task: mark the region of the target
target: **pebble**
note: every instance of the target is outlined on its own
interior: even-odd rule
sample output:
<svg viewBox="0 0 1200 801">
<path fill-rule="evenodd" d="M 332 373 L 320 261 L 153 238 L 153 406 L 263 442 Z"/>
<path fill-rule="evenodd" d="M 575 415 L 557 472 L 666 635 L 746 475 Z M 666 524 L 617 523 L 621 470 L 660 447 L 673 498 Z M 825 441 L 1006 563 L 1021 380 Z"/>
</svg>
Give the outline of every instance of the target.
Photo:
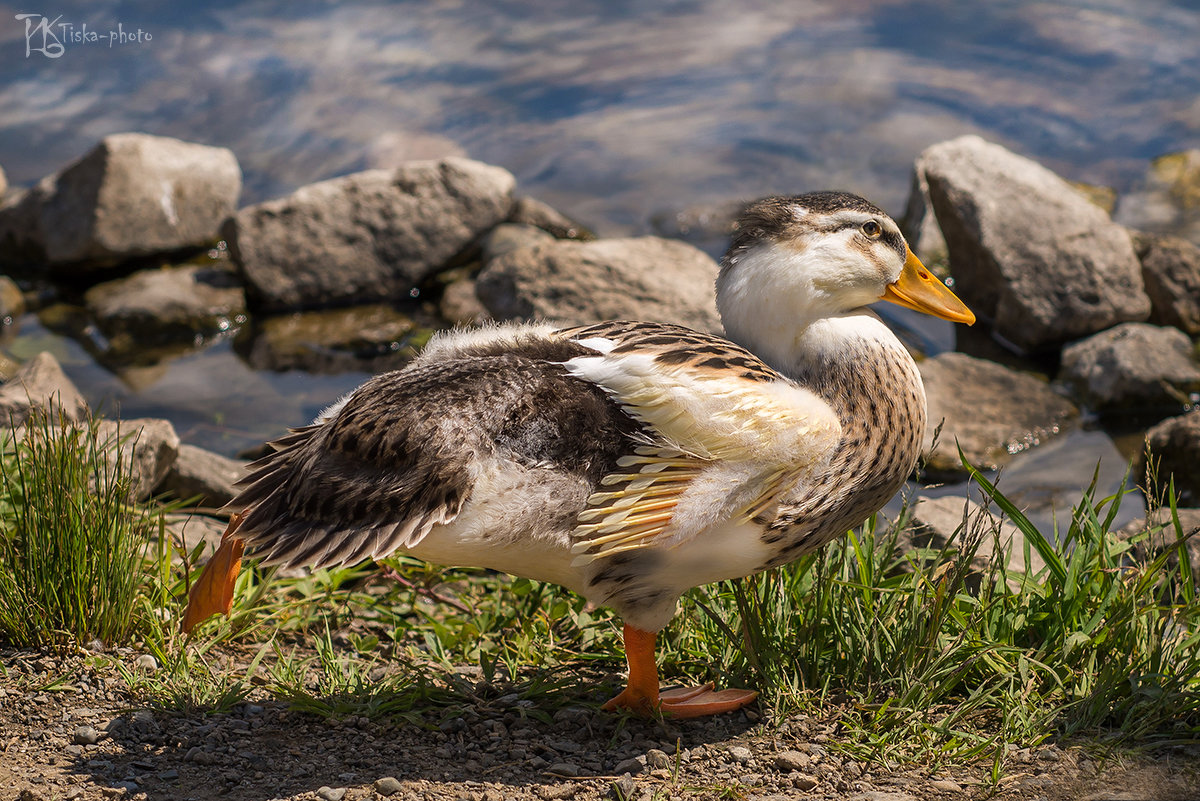
<svg viewBox="0 0 1200 801">
<path fill-rule="evenodd" d="M 93 727 L 89 725 L 85 725 L 77 728 L 74 733 L 73 738 L 74 744 L 81 745 L 89 745 L 97 743 L 100 737 L 99 732 Z"/>
<path fill-rule="evenodd" d="M 749 763 L 753 756 L 752 752 L 747 748 L 743 746 L 732 746 L 727 749 L 727 753 L 732 759 L 740 764 L 745 764 Z"/>
<path fill-rule="evenodd" d="M 158 669 L 158 663 L 154 656 L 149 654 L 141 654 L 135 661 L 135 669 L 147 673 L 155 673 Z"/>
<path fill-rule="evenodd" d="M 574 764 L 565 762 L 551 764 L 546 772 L 569 778 L 577 777 L 580 772 L 579 767 Z"/>
<path fill-rule="evenodd" d="M 956 781 L 943 779 L 941 780 L 934 780 L 929 783 L 935 789 L 947 792 L 962 792 L 962 788 Z"/>
<path fill-rule="evenodd" d="M 345 787 L 334 788 L 327 786 L 322 786 L 316 791 L 318 796 L 325 801 L 342 801 L 347 791 Z"/>
<path fill-rule="evenodd" d="M 81 757 L 84 752 L 83 746 L 76 744 L 66 745 L 65 752 L 72 757 Z"/>
<path fill-rule="evenodd" d="M 653 747 L 646 752 L 646 765 L 653 769 L 665 769 L 671 767 L 671 760 L 669 756 L 661 750 Z"/>
<path fill-rule="evenodd" d="M 636 784 L 631 776 L 623 776 L 611 785 L 611 796 L 618 801 L 628 801 L 633 798 Z"/>
<path fill-rule="evenodd" d="M 814 777 L 803 774 L 795 776 L 792 780 L 793 787 L 803 792 L 808 792 L 817 786 L 818 782 Z"/>
<path fill-rule="evenodd" d="M 635 776 L 639 774 L 643 771 L 644 767 L 641 761 L 635 758 L 629 758 L 617 764 L 614 770 L 614 774 L 618 775 L 627 774 L 631 776 Z"/>
<path fill-rule="evenodd" d="M 387 776 L 376 780 L 373 784 L 375 791 L 381 795 L 386 796 L 391 796 L 401 791 L 402 786 L 399 780 L 391 776 Z"/>
<path fill-rule="evenodd" d="M 780 770 L 785 772 L 798 771 L 805 769 L 809 766 L 811 759 L 808 755 L 802 752 L 793 750 L 788 750 L 776 754 L 774 758 L 774 764 Z"/>
<path fill-rule="evenodd" d="M 180 775 L 177 769 L 172 768 L 158 774 L 158 778 L 166 781 L 170 781 L 178 779 Z"/>
</svg>

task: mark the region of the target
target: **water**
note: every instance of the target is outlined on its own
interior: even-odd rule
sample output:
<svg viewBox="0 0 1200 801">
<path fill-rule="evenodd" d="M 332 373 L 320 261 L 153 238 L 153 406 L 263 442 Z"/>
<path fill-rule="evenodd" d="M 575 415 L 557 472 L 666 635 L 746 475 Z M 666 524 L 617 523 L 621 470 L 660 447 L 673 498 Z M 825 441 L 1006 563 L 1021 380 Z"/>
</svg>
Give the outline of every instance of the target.
<svg viewBox="0 0 1200 801">
<path fill-rule="evenodd" d="M 142 0 L 25 6 L 0 3 L 0 161 L 13 184 L 28 184 L 86 152 L 103 134 L 135 130 L 230 147 L 245 170 L 244 204 L 276 196 L 309 182 L 410 158 L 460 153 L 511 169 L 522 188 L 608 236 L 649 232 L 657 222 L 770 193 L 835 187 L 858 192 L 897 213 L 904 207 L 912 159 L 932 142 L 974 132 L 1037 159 L 1066 177 L 1127 191 L 1138 187 L 1150 158 L 1200 144 L 1200 8 L 1194 0 L 1077 0 L 1073 2 L 828 0 L 784 3 L 699 0 L 645 4 L 613 2 L 232 2 L 166 4 Z M 131 382 L 104 372 L 86 354 L 26 320 L 17 350 L 46 341 L 68 356 L 68 370 L 95 403 L 121 404 L 123 414 L 163 414 L 181 423 L 187 439 L 228 452 L 265 431 L 298 424 L 361 378 L 249 370 L 226 342 L 176 360 Z M 81 31 L 143 30 L 152 40 L 114 45 L 66 42 L 60 59 L 26 51 L 25 23 L 14 16 L 33 9 Z M 934 350 L 949 346 L 946 330 L 925 326 L 916 335 Z"/>
</svg>

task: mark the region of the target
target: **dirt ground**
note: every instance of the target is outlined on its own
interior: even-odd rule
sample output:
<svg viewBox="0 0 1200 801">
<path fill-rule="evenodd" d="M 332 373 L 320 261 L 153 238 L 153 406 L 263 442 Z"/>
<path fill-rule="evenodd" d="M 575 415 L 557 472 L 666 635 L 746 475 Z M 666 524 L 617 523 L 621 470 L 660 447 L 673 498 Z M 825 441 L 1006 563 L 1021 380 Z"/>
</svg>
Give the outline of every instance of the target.
<svg viewBox="0 0 1200 801">
<path fill-rule="evenodd" d="M 404 801 L 503 801 L 507 799 L 852 799 L 856 801 L 910 801 L 914 799 L 1063 799 L 1163 801 L 1200 799 L 1200 747 L 1178 748 L 1139 758 L 1111 758 L 1100 764 L 1080 749 L 1051 746 L 1011 751 L 1000 785 L 992 787 L 988 765 L 957 767 L 931 771 L 910 767 L 892 769 L 847 758 L 836 751 L 837 731 L 831 723 L 800 716 L 779 722 L 761 720 L 752 710 L 694 722 L 631 721 L 596 710 L 593 699 L 558 711 L 550 724 L 528 716 L 526 702 L 510 696 L 481 702 L 446 720 L 444 710 L 431 710 L 408 721 L 379 723 L 360 718 L 332 721 L 288 710 L 286 704 L 254 697 L 226 714 L 183 715 L 159 709 L 131 693 L 121 676 L 89 667 L 83 657 L 24 650 L 0 650 L 0 799 L 320 799 L 330 801 L 388 798 Z"/>
</svg>

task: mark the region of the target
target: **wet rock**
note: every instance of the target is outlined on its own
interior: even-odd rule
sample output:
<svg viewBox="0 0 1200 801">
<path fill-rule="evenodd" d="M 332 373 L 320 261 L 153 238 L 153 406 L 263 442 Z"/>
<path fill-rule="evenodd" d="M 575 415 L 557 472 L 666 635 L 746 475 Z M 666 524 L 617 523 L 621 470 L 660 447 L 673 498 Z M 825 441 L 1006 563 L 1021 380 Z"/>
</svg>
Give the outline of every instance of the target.
<svg viewBox="0 0 1200 801">
<path fill-rule="evenodd" d="M 0 207 L 0 243 L 7 239 L 9 247 L 0 249 L 0 260 L 45 263 L 78 274 L 131 259 L 204 246 L 217 238 L 219 224 L 235 211 L 241 187 L 241 171 L 231 150 L 138 133 L 125 133 L 106 136 L 93 150 L 55 175 L 46 177 L 15 202 Z"/>
<path fill-rule="evenodd" d="M 1197 468 L 1200 463 L 1200 409 L 1187 414 L 1166 419 L 1153 427 L 1146 433 L 1146 450 L 1139 454 L 1136 474 L 1140 477 L 1147 477 L 1144 485 L 1160 502 L 1164 502 L 1164 495 L 1173 478 L 1180 506 L 1200 506 L 1200 472 Z M 1149 451 L 1149 463 L 1145 452 Z"/>
<path fill-rule="evenodd" d="M 947 352 L 918 363 L 927 395 L 928 422 L 923 450 L 926 470 L 935 475 L 954 475 L 964 471 L 956 448 L 961 447 L 969 462 L 980 469 L 993 469 L 1005 463 L 1014 454 L 1035 446 L 1058 434 L 1077 417 L 1078 411 L 1071 402 L 1054 391 L 1045 381 L 996 363 L 953 352 Z"/>
<path fill-rule="evenodd" d="M 557 241 L 554 236 L 535 226 L 524 224 L 505 223 L 495 227 L 481 241 L 481 259 L 485 264 L 493 259 L 519 249 Z"/>
<path fill-rule="evenodd" d="M 1160 325 L 1176 327 L 1193 336 L 1200 334 L 1200 248 L 1185 239 L 1162 235 L 1135 233 L 1133 239 L 1142 267 L 1142 273 L 1146 291 L 1152 302 L 1150 322 Z"/>
<path fill-rule="evenodd" d="M 464 278 L 446 285 L 439 303 L 439 315 L 450 324 L 465 326 L 475 325 L 490 319 L 490 314 L 477 297 L 475 280 Z"/>
<path fill-rule="evenodd" d="M 940 229 L 930 201 L 928 182 L 925 174 L 927 163 L 927 151 L 918 156 L 914 163 L 909 195 L 904 213 L 897 222 L 907 241 L 911 250 L 928 266 L 944 264 L 948 261 L 947 246 Z"/>
<path fill-rule="evenodd" d="M 20 289 L 12 279 L 7 276 L 0 276 L 0 327 L 6 327 L 11 325 L 25 312 L 26 306 L 24 296 Z"/>
<path fill-rule="evenodd" d="M 106 443 L 108 452 L 117 455 L 123 465 L 133 468 L 128 474 L 131 481 L 131 495 L 138 500 L 144 500 L 150 497 L 154 488 L 160 483 L 178 454 L 180 441 L 172 424 L 167 420 L 147 418 L 120 421 L 103 420 L 98 423 L 98 438 L 101 443 Z"/>
<path fill-rule="evenodd" d="M 1125 323 L 1064 347 L 1059 377 L 1082 403 L 1100 413 L 1132 412 L 1142 419 L 1156 420 L 1179 411 L 1190 402 L 1189 394 L 1200 390 L 1200 366 L 1192 355 L 1192 345 L 1187 335 L 1176 329 L 1140 323 Z"/>
<path fill-rule="evenodd" d="M 42 352 L 27 362 L 6 382 L 0 387 L 0 423 L 18 425 L 26 421 L 33 406 L 50 413 L 56 423 L 60 414 L 71 422 L 84 419 L 89 412 L 86 402 L 79 391 L 65 374 L 58 362 L 50 353 Z"/>
<path fill-rule="evenodd" d="M 1140 561 L 1149 561 L 1157 557 L 1167 549 L 1175 549 L 1178 537 L 1191 537 L 1186 541 L 1189 558 L 1195 579 L 1200 580 L 1200 508 L 1177 508 L 1176 513 L 1180 523 L 1180 531 L 1174 525 L 1170 509 L 1166 507 L 1158 507 L 1145 517 L 1131 522 L 1118 531 L 1119 538 L 1127 540 L 1137 537 L 1139 541 L 1134 547 L 1133 556 Z M 1178 569 L 1177 551 L 1168 558 L 1167 569 L 1174 571 Z"/>
<path fill-rule="evenodd" d="M 643 319 L 677 323 L 703 331 L 721 331 L 715 307 L 716 263 L 704 253 L 684 243 L 653 237 L 586 242 L 560 241 L 517 250 L 491 260 L 477 278 L 477 296 L 496 319 L 548 319 L 570 323 L 584 323 L 607 319 Z"/>
<path fill-rule="evenodd" d="M 274 312 L 376 302 L 407 296 L 412 287 L 444 268 L 511 212 L 514 177 L 503 169 L 458 157 L 440 161 L 414 162 L 394 170 L 371 170 L 306 186 L 286 197 L 244 208 L 222 228 L 234 259 L 246 279 L 248 298 L 254 308 Z"/>
<path fill-rule="evenodd" d="M 368 305 L 348 308 L 305 312 L 254 319 L 252 325 L 241 331 L 235 341 L 235 349 L 253 368 L 277 371 L 302 370 L 313 373 L 332 374 L 354 371 L 380 372 L 400 367 L 410 359 L 428 338 L 428 330 L 420 328 L 410 317 L 386 305 Z"/>
<path fill-rule="evenodd" d="M 1023 350 L 1047 349 L 1122 322 L 1146 320 L 1151 309 L 1129 233 L 1058 176 L 1034 162 L 975 136 L 967 136 L 935 145 L 922 153 L 919 162 L 929 186 L 930 199 L 946 242 L 956 291 L 977 314 L 992 319 L 994 331 Z"/>
<path fill-rule="evenodd" d="M 231 271 L 210 267 L 193 265 L 137 272 L 129 276 L 98 284 L 84 294 L 86 307 L 113 349 L 123 351 L 172 342 L 189 342 L 226 331 L 245 321 L 245 297 L 237 278 Z"/>
<path fill-rule="evenodd" d="M 199 496 L 199 504 L 218 507 L 232 500 L 236 492 L 233 485 L 245 475 L 246 462 L 229 458 L 189 444 L 181 444 L 178 455 L 155 492 L 170 493 L 181 500 Z"/>
<path fill-rule="evenodd" d="M 1142 230 L 1177 234 L 1200 246 L 1200 148 L 1160 156 L 1151 163 L 1141 188 L 1123 195 L 1118 202 L 1115 217 L 1120 223 Z"/>
<path fill-rule="evenodd" d="M 1024 558 L 1024 535 L 1012 524 L 999 518 L 988 509 L 967 498 L 952 496 L 933 498 L 921 496 L 913 507 L 909 527 L 898 543 L 901 552 L 914 547 L 940 550 L 952 543 L 955 549 L 962 549 L 966 543 L 979 542 L 972 564 L 976 572 L 985 572 L 998 544 L 1009 552 L 1008 569 L 1019 572 L 1026 569 Z M 1046 566 L 1036 550 L 1031 549 L 1029 571 L 1036 573 Z M 979 585 L 975 579 L 973 588 Z"/>
<path fill-rule="evenodd" d="M 508 218 L 510 223 L 532 226 L 549 233 L 557 239 L 574 239 L 587 241 L 597 238 L 590 230 L 543 202 L 526 196 L 516 198 Z"/>
</svg>

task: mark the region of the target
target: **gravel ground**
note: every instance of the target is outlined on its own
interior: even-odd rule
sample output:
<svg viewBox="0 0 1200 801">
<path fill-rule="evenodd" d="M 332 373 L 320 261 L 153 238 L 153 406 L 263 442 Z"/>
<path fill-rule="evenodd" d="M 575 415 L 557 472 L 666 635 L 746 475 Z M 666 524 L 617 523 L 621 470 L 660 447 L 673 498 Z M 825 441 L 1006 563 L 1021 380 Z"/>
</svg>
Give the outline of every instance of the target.
<svg viewBox="0 0 1200 801">
<path fill-rule="evenodd" d="M 0 799 L 320 799 L 330 801 L 388 798 L 403 801 L 505 801 L 509 799 L 813 799 L 850 799 L 854 801 L 909 801 L 924 799 L 1200 799 L 1200 748 L 1177 749 L 1139 760 L 1106 763 L 1103 768 L 1078 749 L 1013 750 L 999 789 L 989 787 L 987 766 L 954 767 L 933 772 L 909 767 L 893 770 L 838 755 L 834 724 L 800 715 L 777 724 L 750 712 L 676 723 L 628 721 L 583 706 L 561 709 L 548 724 L 528 717 L 519 700 L 503 697 L 468 708 L 462 716 L 444 720 L 444 710 L 431 711 L 410 722 L 373 722 L 366 719 L 326 720 L 288 710 L 285 704 L 256 695 L 227 714 L 185 714 L 157 709 L 130 693 L 124 680 L 111 668 L 96 668 L 94 659 L 25 650 L 0 650 Z M 153 659 L 123 652 L 120 659 L 132 669 L 153 670 Z"/>
</svg>

